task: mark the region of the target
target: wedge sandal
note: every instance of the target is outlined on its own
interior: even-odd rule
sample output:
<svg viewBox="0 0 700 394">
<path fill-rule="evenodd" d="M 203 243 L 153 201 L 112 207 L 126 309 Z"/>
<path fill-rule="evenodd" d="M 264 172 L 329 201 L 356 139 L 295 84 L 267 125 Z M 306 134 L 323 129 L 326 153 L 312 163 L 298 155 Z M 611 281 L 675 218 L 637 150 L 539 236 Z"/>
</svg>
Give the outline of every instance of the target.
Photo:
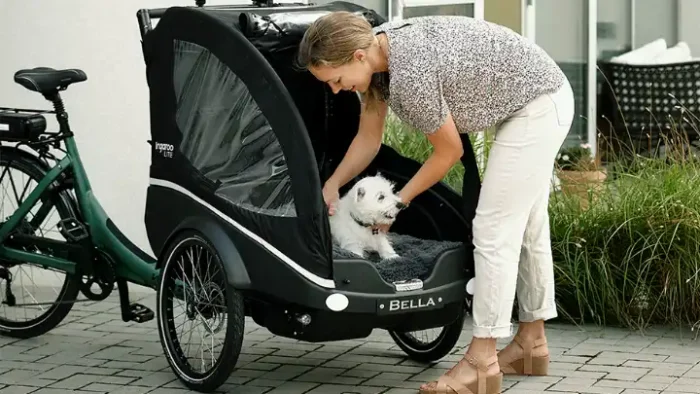
<svg viewBox="0 0 700 394">
<path fill-rule="evenodd" d="M 546 339 L 542 338 L 534 341 L 526 341 L 517 335 L 514 338 L 514 342 L 520 346 L 523 350 L 523 357 L 514 360 L 512 359 L 508 360 L 498 355 L 498 359 L 501 370 L 504 375 L 518 375 L 545 376 L 548 374 L 548 370 L 550 359 L 549 355 L 537 357 L 532 357 L 532 350 L 547 343 Z"/>
<path fill-rule="evenodd" d="M 477 380 L 466 385 L 449 376 L 444 375 L 434 381 L 435 385 L 429 389 L 420 389 L 419 394 L 497 394 L 501 392 L 503 373 L 501 372 L 492 376 L 485 376 L 490 366 L 498 362 L 497 356 L 493 356 L 486 361 L 480 360 L 468 354 L 459 363 L 466 361 L 477 369 Z"/>
</svg>

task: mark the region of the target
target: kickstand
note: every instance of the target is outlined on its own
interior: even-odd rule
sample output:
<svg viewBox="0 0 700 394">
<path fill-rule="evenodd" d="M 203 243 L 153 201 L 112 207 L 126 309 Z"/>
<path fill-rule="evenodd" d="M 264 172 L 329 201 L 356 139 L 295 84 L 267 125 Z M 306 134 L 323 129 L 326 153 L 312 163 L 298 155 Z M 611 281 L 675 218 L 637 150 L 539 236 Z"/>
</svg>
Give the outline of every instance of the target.
<svg viewBox="0 0 700 394">
<path fill-rule="evenodd" d="M 12 276 L 11 272 L 4 266 L 0 266 L 0 279 L 4 279 L 6 281 L 5 294 L 5 299 L 2 303 L 12 307 L 16 305 L 16 299 L 14 295 L 11 290 Z"/>
</svg>

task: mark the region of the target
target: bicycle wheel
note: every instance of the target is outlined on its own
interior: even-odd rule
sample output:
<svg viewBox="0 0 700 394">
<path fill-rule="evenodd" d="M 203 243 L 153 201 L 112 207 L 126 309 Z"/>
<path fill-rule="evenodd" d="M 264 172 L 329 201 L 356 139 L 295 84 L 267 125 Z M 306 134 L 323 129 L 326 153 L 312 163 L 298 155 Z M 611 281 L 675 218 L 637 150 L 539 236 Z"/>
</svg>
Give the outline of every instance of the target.
<svg viewBox="0 0 700 394">
<path fill-rule="evenodd" d="M 441 332 L 433 339 L 428 339 L 427 332 L 432 330 L 426 330 L 411 332 L 404 332 L 388 331 L 394 341 L 412 360 L 420 362 L 430 362 L 438 360 L 450 353 L 457 343 L 461 335 L 465 317 L 466 308 L 465 307 L 454 322 L 446 326 L 441 327 Z"/>
<path fill-rule="evenodd" d="M 226 268 L 214 248 L 199 232 L 187 231 L 182 233 L 172 241 L 165 254 L 166 258 L 162 269 L 161 280 L 157 295 L 158 328 L 162 345 L 167 359 L 173 371 L 189 389 L 204 392 L 211 392 L 223 384 L 233 371 L 241 351 L 244 332 L 245 318 L 243 296 L 227 282 Z M 199 338 L 195 343 L 182 344 L 186 340 L 191 341 L 193 333 Z M 221 344 L 221 353 L 217 358 L 214 354 L 214 348 Z M 200 361 L 198 366 L 193 365 L 189 360 L 196 358 Z M 191 326 L 200 320 L 203 327 L 197 328 Z M 215 338 L 219 333 L 224 342 Z M 188 354 L 191 349 L 195 355 Z M 180 339 L 178 334 L 184 334 Z M 205 360 L 205 351 L 208 355 Z"/>
<path fill-rule="evenodd" d="M 24 262 L 0 260 L 0 270 L 3 276 L 11 275 L 9 290 L 7 278 L 0 280 L 0 334 L 17 338 L 29 338 L 45 334 L 60 324 L 70 311 L 79 293 L 79 279 L 73 275 Z M 0 154 L 0 189 L 2 193 L 0 200 L 0 223 L 12 215 L 17 208 L 38 184 L 48 171 L 47 166 L 37 158 L 16 149 L 1 149 Z M 67 191 L 62 191 L 57 196 L 40 200 L 19 225 L 19 230 L 26 235 L 33 235 L 64 240 L 55 227 L 61 219 L 76 218 L 72 197 Z M 25 247 L 24 251 L 50 254 L 36 247 Z M 38 275 L 28 271 L 34 269 L 43 270 Z M 50 223 L 48 229 L 44 230 L 45 223 Z M 35 291 L 31 292 L 32 285 L 36 285 Z M 17 180 L 25 180 L 18 185 Z"/>
</svg>

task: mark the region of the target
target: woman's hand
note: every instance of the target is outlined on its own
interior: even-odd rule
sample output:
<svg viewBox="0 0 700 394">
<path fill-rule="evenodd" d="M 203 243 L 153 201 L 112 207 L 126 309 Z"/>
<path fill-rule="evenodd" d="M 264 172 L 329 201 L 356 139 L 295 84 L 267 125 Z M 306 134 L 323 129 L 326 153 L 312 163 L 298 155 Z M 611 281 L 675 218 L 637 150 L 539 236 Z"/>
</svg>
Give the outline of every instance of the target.
<svg viewBox="0 0 700 394">
<path fill-rule="evenodd" d="M 325 204 L 328 208 L 328 214 L 332 217 L 335 213 L 336 209 L 336 205 L 339 199 L 339 188 L 335 184 L 331 182 L 327 182 L 324 186 L 322 191 Z"/>
<path fill-rule="evenodd" d="M 332 175 L 325 183 L 322 191 L 325 202 L 329 209 L 329 216 L 335 215 L 336 204 L 339 199 L 339 188 L 342 187 L 364 170 L 365 170 L 375 157 L 381 147 L 386 114 L 388 110 L 386 102 L 378 102 L 375 111 L 367 111 L 364 105 L 361 113 L 359 129 L 357 134 L 351 143 L 345 155 Z"/>
</svg>

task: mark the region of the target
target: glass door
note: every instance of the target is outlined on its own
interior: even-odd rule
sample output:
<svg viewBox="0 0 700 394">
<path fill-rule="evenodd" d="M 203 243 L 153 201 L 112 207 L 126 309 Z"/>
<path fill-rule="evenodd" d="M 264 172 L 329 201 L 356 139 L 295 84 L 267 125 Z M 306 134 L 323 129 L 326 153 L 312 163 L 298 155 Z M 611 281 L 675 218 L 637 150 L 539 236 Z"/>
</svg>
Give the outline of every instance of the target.
<svg viewBox="0 0 700 394">
<path fill-rule="evenodd" d="M 597 135 L 596 121 L 597 69 L 597 32 L 596 25 L 598 0 L 522 0 L 522 30 L 524 35 L 534 41 L 554 59 L 568 77 L 574 91 L 576 106 L 576 115 L 566 144 L 590 143 L 591 148 L 595 150 Z M 613 2 L 620 0 L 609 0 Z"/>
</svg>

